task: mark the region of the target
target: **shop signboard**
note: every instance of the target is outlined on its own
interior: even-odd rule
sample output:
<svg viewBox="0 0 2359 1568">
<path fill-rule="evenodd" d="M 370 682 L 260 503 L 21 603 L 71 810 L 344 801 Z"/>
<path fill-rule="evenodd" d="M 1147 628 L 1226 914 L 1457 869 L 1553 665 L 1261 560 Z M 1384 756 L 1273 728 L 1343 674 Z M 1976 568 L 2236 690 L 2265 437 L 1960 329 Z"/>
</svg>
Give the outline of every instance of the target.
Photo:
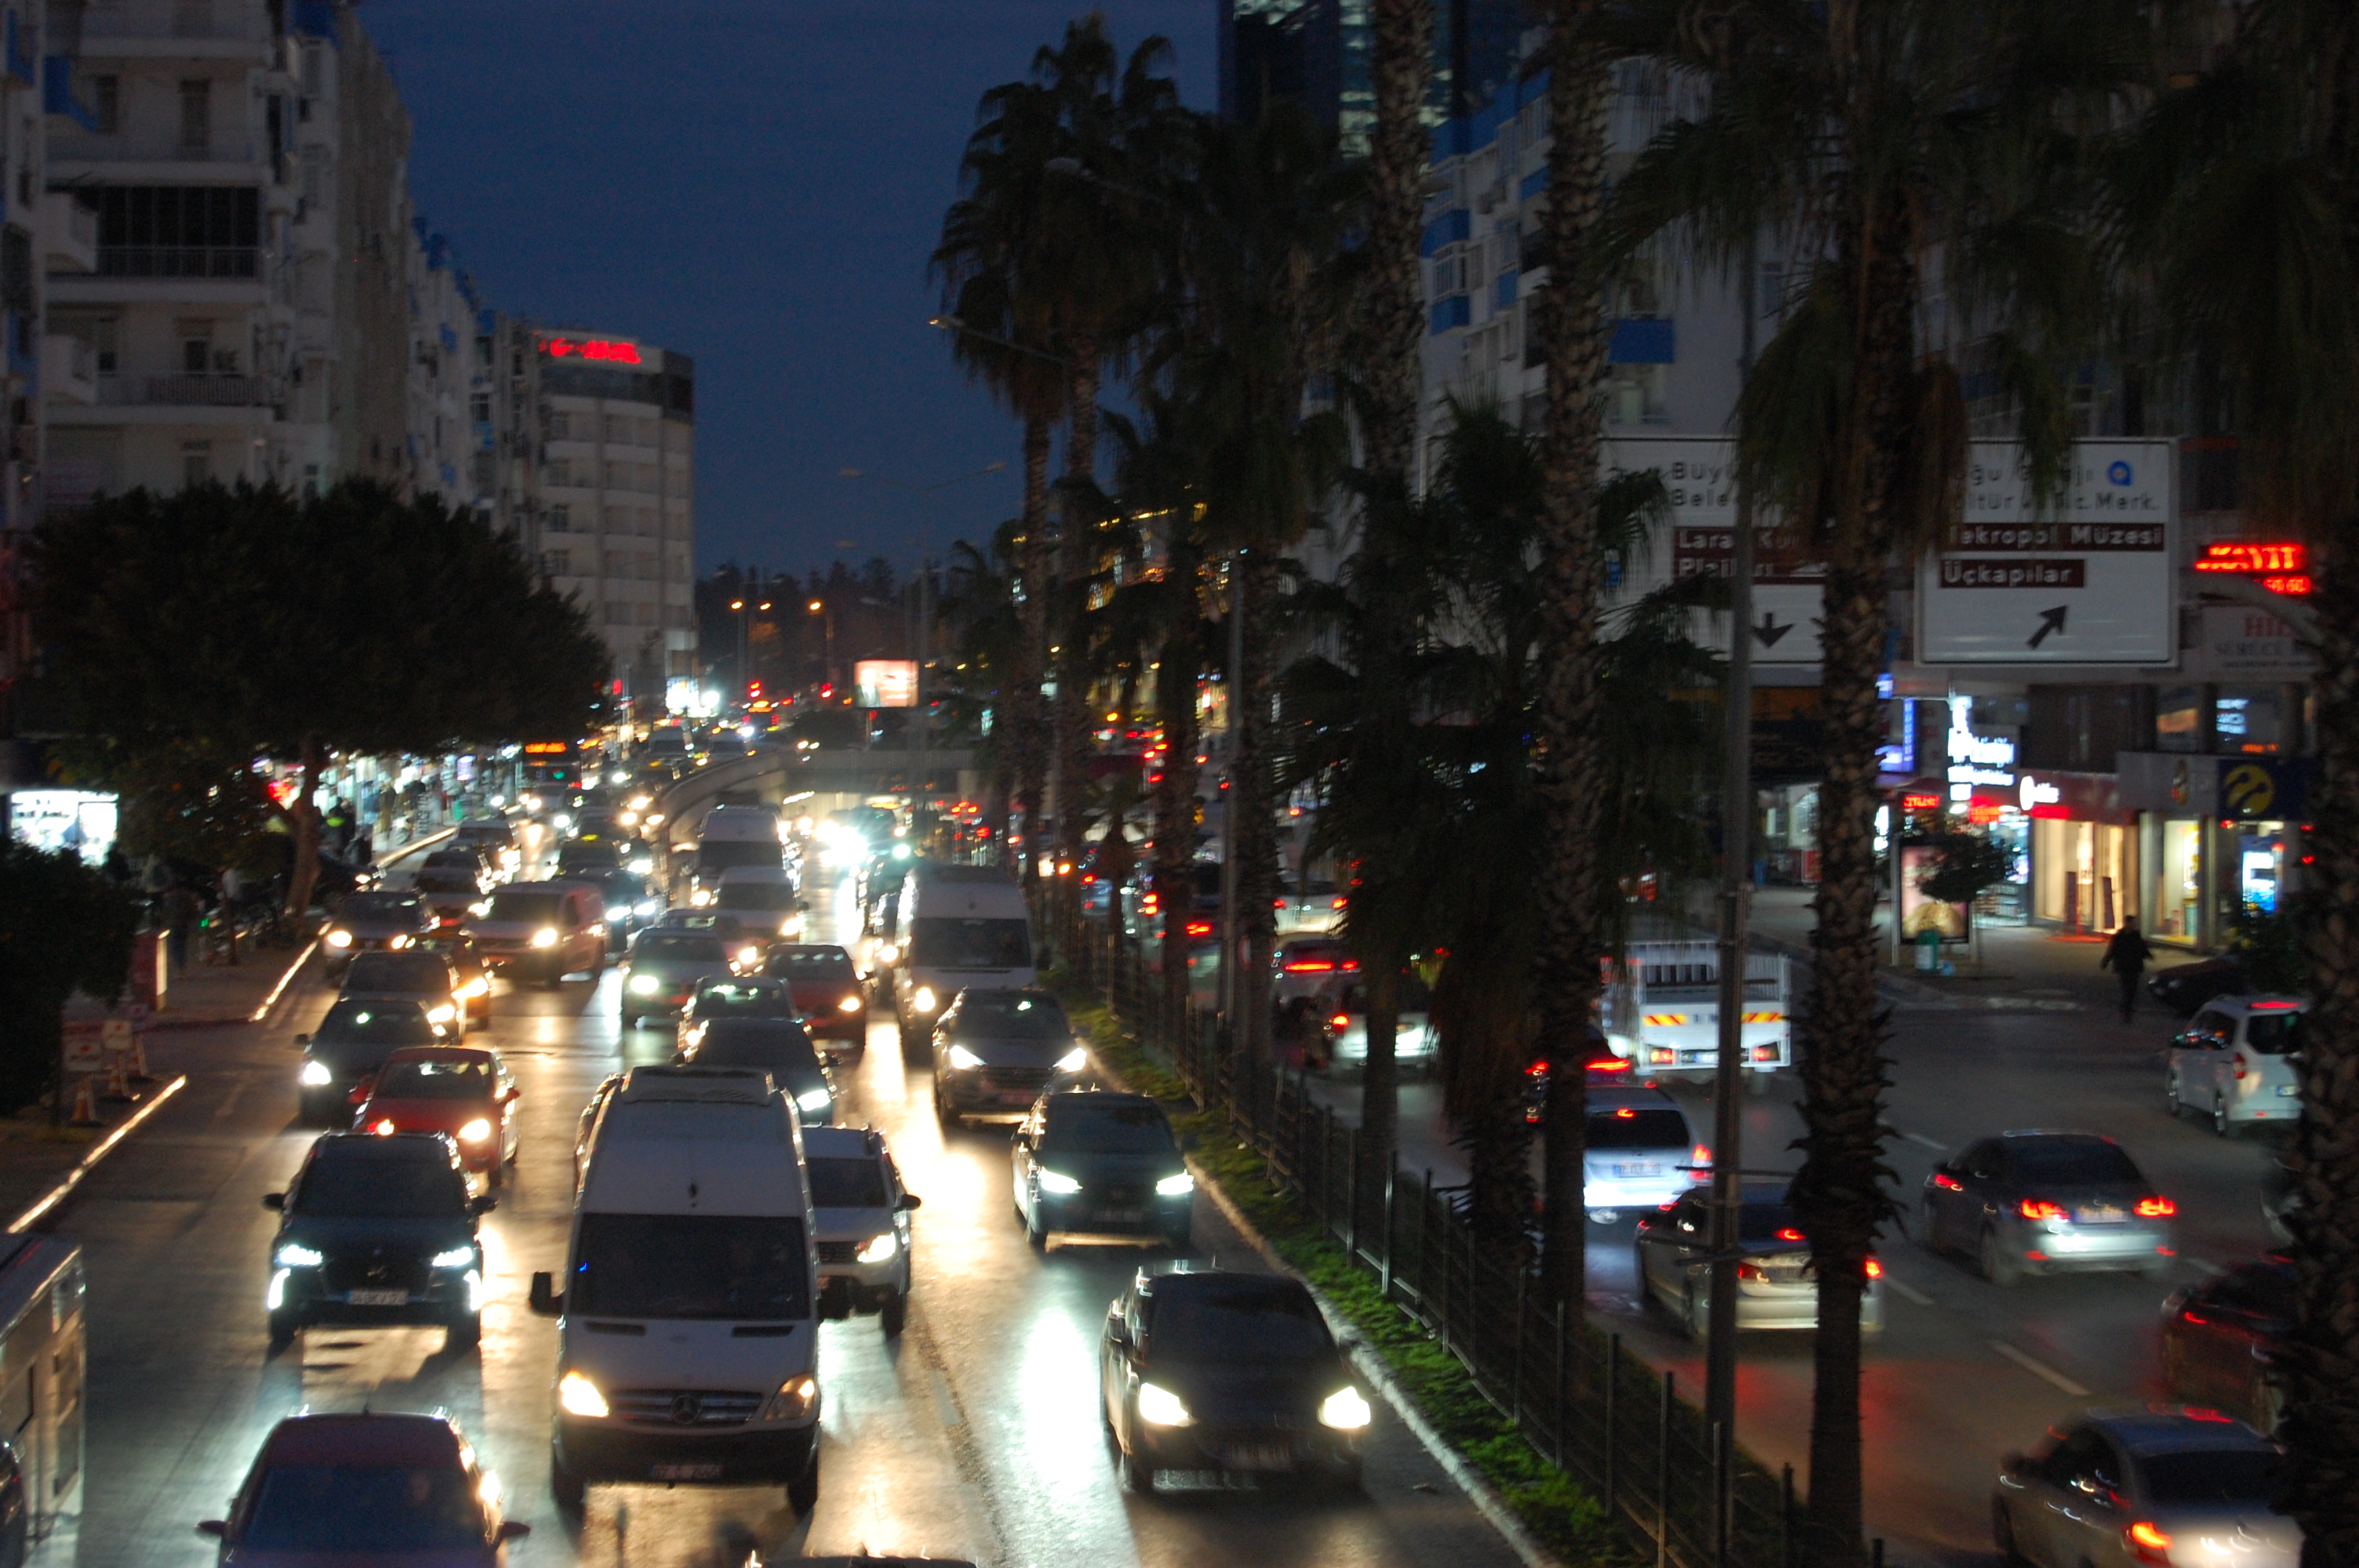
<svg viewBox="0 0 2359 1568">
<path fill-rule="evenodd" d="M 1686 578 L 1727 575 L 1733 570 L 1736 513 L 1733 442 L 1720 438 L 1636 437 L 1607 440 L 1603 461 L 1608 477 L 1652 470 L 1660 475 L 1669 504 L 1669 521 L 1655 533 L 1648 548 L 1624 563 L 1617 587 L 1623 603 Z M 1756 508 L 1752 607 L 1748 620 L 1754 663 L 1766 666 L 1816 665 L 1820 661 L 1823 568 L 1805 557 L 1798 530 L 1785 525 L 1774 510 Z M 1724 653 L 1729 645 L 1727 615 L 1697 611 L 1690 633 L 1701 645 Z"/>
<path fill-rule="evenodd" d="M 1932 900 L 1922 892 L 1919 883 L 1940 870 L 1940 851 L 1930 845 L 1903 845 L 1901 851 L 1900 891 L 1901 911 L 1900 935 L 1905 942 L 1917 942 L 1927 930 L 1936 932 L 1943 942 L 1965 942 L 1970 935 L 1968 903 Z"/>
<path fill-rule="evenodd" d="M 1922 665 L 2166 665 L 2176 657 L 2171 444 L 2168 441 L 2093 440 L 2076 442 L 2066 488 L 2043 509 L 2036 504 L 2020 442 L 1973 442 L 1963 515 L 1919 568 L 1916 657 Z"/>
<path fill-rule="evenodd" d="M 2315 669 L 2310 651 L 2299 643 L 2292 622 L 2268 610 L 2239 604 L 2211 604 L 2201 608 L 2202 674 L 2243 677 L 2280 677 L 2290 681 L 2308 680 Z"/>
<path fill-rule="evenodd" d="M 2308 765 L 2296 759 L 2278 760 L 2246 757 L 2212 759 L 2217 770 L 2215 799 L 2221 818 L 2245 821 L 2298 819 L 2304 812 Z"/>
</svg>

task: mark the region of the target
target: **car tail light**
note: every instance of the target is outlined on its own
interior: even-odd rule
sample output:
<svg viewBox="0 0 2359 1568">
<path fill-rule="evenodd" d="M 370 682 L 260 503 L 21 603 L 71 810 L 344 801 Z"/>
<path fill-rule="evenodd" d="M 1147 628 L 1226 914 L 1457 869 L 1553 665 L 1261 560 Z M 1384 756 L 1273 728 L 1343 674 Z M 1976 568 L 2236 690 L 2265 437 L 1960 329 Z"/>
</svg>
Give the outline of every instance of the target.
<svg viewBox="0 0 2359 1568">
<path fill-rule="evenodd" d="M 1805 1239 L 1804 1234 L 1799 1228 L 1786 1227 L 1778 1230 L 1776 1234 L 1777 1239 L 1785 1241 L 1801 1241 Z"/>
<path fill-rule="evenodd" d="M 1625 1059 L 1614 1057 L 1589 1063 L 1587 1070 L 1591 1075 L 1603 1074 L 1606 1075 L 1625 1074 L 1630 1071 L 1630 1064 Z"/>
<path fill-rule="evenodd" d="M 1692 1163 L 1698 1167 L 1709 1166 L 1712 1162 L 1712 1152 L 1709 1147 L 1699 1143 L 1692 1148 Z"/>
<path fill-rule="evenodd" d="M 1774 1044 L 1763 1044 L 1753 1046 L 1751 1054 L 1752 1059 L 1756 1062 L 1773 1062 L 1778 1059 L 1780 1047 Z"/>
<path fill-rule="evenodd" d="M 1964 1190 L 1962 1184 L 1953 1177 L 1945 1173 L 1936 1172 L 1931 1178 L 1933 1186 L 1940 1190 L 1956 1192 Z"/>
<path fill-rule="evenodd" d="M 2049 1201 L 2026 1198 L 2018 1204 L 2018 1212 L 2024 1218 L 2037 1220 L 2054 1220 L 2066 1218 L 2065 1210 L 2060 1206 Z"/>
<path fill-rule="evenodd" d="M 2122 1532 L 2125 1546 L 2134 1560 L 2141 1563 L 2169 1565 L 2172 1538 L 2169 1533 L 2149 1521 L 2140 1520 L 2131 1524 Z"/>
<path fill-rule="evenodd" d="M 1650 1065 L 1669 1065 L 1674 1061 L 1674 1054 L 1670 1048 L 1659 1046 L 1648 1046 L 1647 1051 L 1647 1060 Z"/>
<path fill-rule="evenodd" d="M 1210 935 L 1213 930 L 1210 922 L 1190 921 L 1186 923 L 1186 934 L 1191 937 Z"/>
<path fill-rule="evenodd" d="M 2161 1217 L 2175 1215 L 2176 1209 L 2175 1202 L 2166 1197 L 2158 1195 L 2141 1199 L 2136 1206 L 2136 1215 L 2147 1217 Z"/>
<path fill-rule="evenodd" d="M 1284 964 L 1284 971 L 1288 973 L 1320 973 L 1332 972 L 1335 966 L 1332 961 L 1320 959 L 1298 959 Z"/>
<path fill-rule="evenodd" d="M 377 1136 L 392 1136 L 397 1130 L 396 1123 L 390 1118 L 383 1118 L 372 1124 L 370 1130 Z"/>
<path fill-rule="evenodd" d="M 1616 1109 L 1614 1113 L 1616 1119 L 1635 1119 L 1637 1112 L 1632 1108 L 1622 1108 Z"/>
<path fill-rule="evenodd" d="M 1740 1262 L 1737 1267 L 1737 1276 L 1740 1281 L 1764 1283 L 1767 1281 L 1767 1274 L 1758 1265 L 1749 1262 Z"/>
<path fill-rule="evenodd" d="M 1348 1014 L 1340 1012 L 1332 1016 L 1329 1022 L 1331 1027 L 1339 1030 L 1347 1028 L 1351 1020 Z"/>
<path fill-rule="evenodd" d="M 2240 1053 L 2232 1058 L 2233 1077 L 2240 1082 L 2246 1077 L 2248 1065 L 2246 1059 Z"/>
<path fill-rule="evenodd" d="M 1864 1272 L 1867 1279 L 1874 1280 L 1881 1277 L 1883 1271 L 1879 1260 L 1870 1258 L 1864 1260 Z"/>
</svg>

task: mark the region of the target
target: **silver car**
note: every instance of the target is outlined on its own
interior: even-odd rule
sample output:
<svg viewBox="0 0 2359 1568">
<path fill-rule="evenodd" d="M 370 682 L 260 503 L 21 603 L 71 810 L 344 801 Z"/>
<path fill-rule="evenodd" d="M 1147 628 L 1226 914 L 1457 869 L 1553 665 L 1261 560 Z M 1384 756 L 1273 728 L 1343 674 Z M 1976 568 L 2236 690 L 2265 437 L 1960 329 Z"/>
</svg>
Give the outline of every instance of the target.
<svg viewBox="0 0 2359 1568">
<path fill-rule="evenodd" d="M 2292 1058 L 2299 1049 L 2309 1002 L 2299 997 L 2265 994 L 2217 998 L 2204 1005 L 2167 1049 L 2167 1098 L 2172 1114 L 2207 1117 L 2215 1133 L 2229 1138 L 2240 1127 L 2258 1122 L 2292 1122 L 2299 1118 L 2299 1087 Z"/>
<path fill-rule="evenodd" d="M 1737 1328 L 1814 1330 L 1818 1325 L 1818 1281 L 1810 1265 L 1810 1245 L 1781 1186 L 1748 1186 L 1744 1189 L 1738 1238 Z M 1641 1217 L 1635 1242 L 1636 1275 L 1643 1297 L 1672 1313 L 1692 1338 L 1703 1338 L 1708 1318 L 1711 1268 L 1709 1193 L 1700 1189 L 1688 1193 L 1669 1207 Z M 1882 1329 L 1881 1266 L 1871 1259 L 1861 1307 L 1863 1333 L 1876 1334 Z"/>
<path fill-rule="evenodd" d="M 676 1015 L 685 1009 L 704 980 L 734 973 L 733 957 L 723 937 L 712 932 L 651 927 L 635 935 L 625 961 L 619 1011 L 623 1028 L 633 1028 L 648 1015 Z"/>
<path fill-rule="evenodd" d="M 2036 1457 L 2010 1454 L 2003 1463 L 1992 1503 L 1995 1544 L 2006 1560 L 2048 1568 L 2295 1568 L 2301 1556 L 2301 1533 L 2294 1521 L 2271 1510 L 2282 1451 L 2246 1424 L 2204 1408 L 2155 1406 L 2094 1411 L 2060 1428 L 2061 1435 Z"/>
<path fill-rule="evenodd" d="M 1923 1188 L 1923 1238 L 1929 1248 L 1973 1256 L 1992 1283 L 2011 1286 L 2023 1273 L 2092 1271 L 2134 1271 L 2156 1279 L 2167 1272 L 2176 1256 L 2173 1224 L 2176 1204 L 2150 1184 L 2125 1152 L 2109 1139 L 2084 1133 L 2023 1130 L 1980 1141 L 1929 1174 Z"/>
<path fill-rule="evenodd" d="M 1306 1034 L 1305 1052 L 1307 1063 L 1338 1076 L 1355 1076 L 1364 1071 L 1367 1054 L 1365 988 L 1354 979 L 1311 1000 L 1310 1028 Z M 1412 978 L 1400 981 L 1394 1050 L 1397 1069 L 1403 1076 L 1431 1070 L 1438 1054 L 1438 1039 L 1428 1016 L 1429 997 L 1425 987 Z"/>
<path fill-rule="evenodd" d="M 432 929 L 432 920 L 419 897 L 406 892 L 354 892 L 344 897 L 322 935 L 321 943 L 329 979 L 338 979 L 356 954 L 373 951 L 399 951 L 411 947 Z"/>
</svg>

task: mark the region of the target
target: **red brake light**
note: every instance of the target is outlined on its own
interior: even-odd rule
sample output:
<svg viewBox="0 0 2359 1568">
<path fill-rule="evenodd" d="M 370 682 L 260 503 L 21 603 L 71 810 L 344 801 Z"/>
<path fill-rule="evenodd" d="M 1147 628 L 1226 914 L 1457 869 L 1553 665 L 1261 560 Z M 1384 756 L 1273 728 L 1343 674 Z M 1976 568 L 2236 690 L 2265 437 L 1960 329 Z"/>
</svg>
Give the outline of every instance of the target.
<svg viewBox="0 0 2359 1568">
<path fill-rule="evenodd" d="M 1630 1062 L 1615 1056 L 1609 1059 L 1593 1062 L 1588 1065 L 1588 1071 L 1593 1074 L 1625 1074 L 1630 1071 Z"/>
<path fill-rule="evenodd" d="M 2180 1412 L 2185 1418 L 2200 1422 L 2216 1423 L 2232 1423 L 2233 1419 L 2214 1408 L 2188 1406 L 2181 1409 Z"/>
<path fill-rule="evenodd" d="M 1190 936 L 1203 936 L 1212 935 L 1212 927 L 1210 922 L 1190 921 L 1186 923 L 1186 934 Z"/>
<path fill-rule="evenodd" d="M 1615 1110 L 1614 1115 L 1616 1119 L 1636 1119 L 1636 1112 L 1634 1108 L 1622 1108 Z"/>
<path fill-rule="evenodd" d="M 2124 1532 L 2124 1541 L 2132 1556 L 2138 1562 L 2167 1565 L 2172 1537 L 2151 1522 L 2141 1520 L 2131 1524 Z"/>
<path fill-rule="evenodd" d="M 2066 1217 L 2064 1209 L 2057 1204 L 2044 1200 L 2023 1199 L 2018 1206 L 2018 1212 L 2024 1218 L 2038 1220 L 2053 1220 Z"/>
<path fill-rule="evenodd" d="M 1871 1280 L 1880 1278 L 1883 1271 L 1880 1261 L 1873 1258 L 1868 1258 L 1864 1263 L 1865 1277 Z"/>
<path fill-rule="evenodd" d="M 1349 1023 L 1349 1015 L 1343 1013 L 1336 1013 L 1330 1021 L 1331 1026 L 1336 1029 L 1343 1029 L 1347 1027 Z"/>
<path fill-rule="evenodd" d="M 1963 1191 L 1962 1184 L 1945 1173 L 1936 1172 L 1932 1178 L 1932 1184 L 1939 1189 L 1948 1191 Z"/>
<path fill-rule="evenodd" d="M 1335 967 L 1332 961 L 1321 959 L 1301 959 L 1288 962 L 1283 967 L 1286 973 L 1316 973 L 1332 972 Z"/>
<path fill-rule="evenodd" d="M 2154 1217 L 2173 1216 L 2176 1211 L 2175 1202 L 2166 1197 L 2158 1195 L 2142 1199 L 2136 1206 L 2136 1211 L 2140 1217 Z"/>
<path fill-rule="evenodd" d="M 1797 1228 L 1791 1227 L 1780 1228 L 1776 1234 L 1777 1239 L 1787 1241 L 1801 1241 L 1805 1239 L 1804 1234 Z"/>
<path fill-rule="evenodd" d="M 1737 1269 L 1737 1275 L 1740 1281 L 1756 1282 L 1767 1282 L 1767 1274 L 1759 1266 L 1749 1262 L 1740 1262 Z"/>
</svg>

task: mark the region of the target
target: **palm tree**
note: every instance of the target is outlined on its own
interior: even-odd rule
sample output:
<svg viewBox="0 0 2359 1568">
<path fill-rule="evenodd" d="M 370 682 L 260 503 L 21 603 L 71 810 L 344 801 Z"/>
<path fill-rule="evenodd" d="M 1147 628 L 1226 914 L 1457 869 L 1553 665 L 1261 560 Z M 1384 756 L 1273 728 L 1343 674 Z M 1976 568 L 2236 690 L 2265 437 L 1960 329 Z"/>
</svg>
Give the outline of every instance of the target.
<svg viewBox="0 0 2359 1568">
<path fill-rule="evenodd" d="M 1364 319 L 1359 325 L 1365 341 L 1359 366 L 1363 465 L 1367 472 L 1408 489 L 1419 418 L 1421 344 L 1426 329 L 1419 254 L 1423 222 L 1422 178 L 1430 140 L 1422 117 L 1430 80 L 1434 16 L 1431 0 L 1375 0 L 1370 14 L 1372 74 L 1375 90 L 1375 119 L 1367 162 L 1368 200 Z"/>
<path fill-rule="evenodd" d="M 952 634 L 953 669 L 937 695 L 953 729 L 976 732 L 988 771 L 984 816 L 994 843 L 1005 846 L 1011 800 L 1016 786 L 1017 751 L 1007 719 L 1012 690 L 1025 666 L 1027 633 L 1017 584 L 1025 526 L 1021 518 L 1001 524 L 985 551 L 962 539 L 951 546 L 939 612 Z"/>
<path fill-rule="evenodd" d="M 2288 1349 L 2274 1357 L 2286 1400 L 2279 1433 L 2291 1453 L 2283 1509 L 2302 1526 L 2305 1564 L 2359 1563 L 2359 1356 L 2354 1357 L 2352 1304 L 2359 1292 L 2359 126 L 2352 119 L 2359 61 L 2359 18 L 2351 8 L 2261 0 L 2218 15 L 2223 30 L 2206 70 L 2155 104 L 2116 160 L 2111 214 L 2125 264 L 2156 279 L 2166 348 L 2217 367 L 2238 438 L 2245 515 L 2292 531 L 2312 546 L 2315 587 L 2306 604 L 2319 668 L 2313 684 L 2320 764 L 2308 798 L 2304 873 L 2296 910 L 2314 1000 L 2299 1059 L 2303 1113 L 2288 1159 L 2299 1201 L 2290 1209 L 2298 1317 Z"/>
<path fill-rule="evenodd" d="M 1926 265 L 1936 252 L 1952 317 L 1976 335 L 1972 350 L 2011 395 L 2038 492 L 2052 495 L 2065 470 L 2072 428 L 2060 373 L 2097 317 L 2088 281 L 2101 276 L 2071 216 L 2081 210 L 2080 128 L 2103 125 L 2136 72 L 2135 5 L 2042 6 L 2034 0 L 1900 0 L 1876 8 L 1771 0 L 1713 9 L 1667 0 L 1640 11 L 1632 38 L 1711 86 L 1709 108 L 1668 126 L 1617 189 L 1614 242 L 1619 254 L 1677 222 L 1723 265 L 1763 237 L 1783 245 L 1808 280 L 1755 369 L 1737 410 L 1741 481 L 1807 531 L 1823 562 L 1821 857 L 1812 969 L 1800 1040 L 1805 1159 L 1792 1188 L 1820 1279 L 1807 1551 L 1820 1563 L 1855 1563 L 1862 1547 L 1858 1308 L 1869 1250 L 1891 1207 L 1881 1149 L 1886 1014 L 1876 1004 L 1875 782 L 1885 715 L 1875 685 L 1886 656 L 1891 568 L 1933 541 L 1962 503 L 1966 425 L 1955 344 L 1919 339 Z"/>
</svg>

